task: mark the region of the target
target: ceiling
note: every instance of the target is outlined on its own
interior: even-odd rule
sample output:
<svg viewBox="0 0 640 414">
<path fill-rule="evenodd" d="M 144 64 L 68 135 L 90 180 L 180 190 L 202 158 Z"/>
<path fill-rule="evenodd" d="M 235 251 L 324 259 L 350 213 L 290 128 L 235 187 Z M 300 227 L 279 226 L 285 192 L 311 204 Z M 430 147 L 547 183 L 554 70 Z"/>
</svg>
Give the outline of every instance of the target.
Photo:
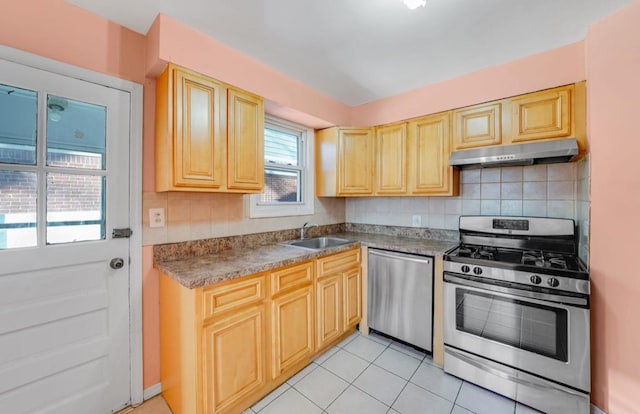
<svg viewBox="0 0 640 414">
<path fill-rule="evenodd" d="M 411 11 L 399 0 L 108 0 L 65 0 L 145 35 L 158 13 L 163 13 L 223 43 L 349 106 L 366 103 L 492 66 L 579 41 L 585 38 L 589 25 L 633 0 L 427 0 L 426 6 Z"/>
</svg>

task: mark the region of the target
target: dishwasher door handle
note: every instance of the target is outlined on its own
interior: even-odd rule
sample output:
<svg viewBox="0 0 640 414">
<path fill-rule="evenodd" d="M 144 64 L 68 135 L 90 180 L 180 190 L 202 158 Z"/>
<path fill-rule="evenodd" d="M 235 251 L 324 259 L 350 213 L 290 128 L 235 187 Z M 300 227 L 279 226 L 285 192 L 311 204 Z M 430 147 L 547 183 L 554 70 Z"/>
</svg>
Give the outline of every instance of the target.
<svg viewBox="0 0 640 414">
<path fill-rule="evenodd" d="M 419 258 L 414 255 L 410 255 L 398 254 L 390 252 L 385 252 L 378 250 L 373 250 L 369 249 L 369 254 L 393 259 L 398 259 L 410 261 L 427 264 L 431 264 L 431 259 L 426 257 L 424 258 Z"/>
</svg>

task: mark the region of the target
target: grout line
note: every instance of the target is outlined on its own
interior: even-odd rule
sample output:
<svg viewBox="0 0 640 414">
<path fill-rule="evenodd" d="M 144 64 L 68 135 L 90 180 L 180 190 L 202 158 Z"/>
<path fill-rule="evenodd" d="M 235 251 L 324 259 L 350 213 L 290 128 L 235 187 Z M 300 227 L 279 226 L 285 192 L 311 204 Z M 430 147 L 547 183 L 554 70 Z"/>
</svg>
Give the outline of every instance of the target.
<svg viewBox="0 0 640 414">
<path fill-rule="evenodd" d="M 391 406 L 380 400 L 366 391 L 358 387 L 355 383 L 359 377 L 361 377 L 367 369 L 373 365 L 374 365 L 373 362 L 372 362 L 365 360 L 368 364 L 366 368 L 349 384 L 351 385 L 362 392 L 379 402 L 385 406 L 389 407 L 389 410 L 387 410 L 387 414 L 391 408 Z M 382 352 L 389 348 L 390 344 L 387 344 L 385 348 Z M 364 360 L 364 359 L 354 354 L 351 354 L 359 358 Z M 344 351 L 348 352 L 350 351 L 346 350 Z"/>
<path fill-rule="evenodd" d="M 328 404 L 326 409 L 327 409 L 337 401 L 349 388 L 352 384 L 350 383 L 348 383 L 347 387 L 341 392 Z"/>
<path fill-rule="evenodd" d="M 320 409 L 323 414 L 325 411 L 325 409 L 324 409 L 317 404 L 303 393 L 297 389 L 293 386 L 291 388 L 296 392 L 303 396 L 303 397 L 309 401 L 314 405 Z M 277 397 L 280 398 L 280 397 L 281 396 Z M 288 389 L 287 391 L 289 391 Z"/>
<path fill-rule="evenodd" d="M 390 407 L 394 407 L 393 406 L 398 399 L 401 394 L 403 393 L 407 386 L 407 385 L 411 382 L 407 380 L 406 382 L 396 397 L 390 405 Z"/>
<path fill-rule="evenodd" d="M 265 409 L 284 394 L 291 388 L 294 388 L 287 383 L 285 382 L 282 384 L 287 384 L 288 388 L 263 407 L 260 410 L 256 411 L 251 407 L 248 407 L 257 414 Z M 271 393 L 266 395 L 263 399 L 275 391 L 275 389 L 271 391 Z M 254 406 L 259 402 L 258 400 Z"/>
</svg>

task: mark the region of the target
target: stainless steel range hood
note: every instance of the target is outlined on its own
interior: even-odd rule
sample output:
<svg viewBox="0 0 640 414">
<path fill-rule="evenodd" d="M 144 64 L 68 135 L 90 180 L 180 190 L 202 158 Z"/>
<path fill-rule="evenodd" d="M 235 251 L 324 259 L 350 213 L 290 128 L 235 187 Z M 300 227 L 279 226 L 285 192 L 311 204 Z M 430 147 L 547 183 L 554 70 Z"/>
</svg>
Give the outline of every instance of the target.
<svg viewBox="0 0 640 414">
<path fill-rule="evenodd" d="M 568 162 L 573 160 L 579 152 L 577 142 L 575 138 L 569 138 L 567 139 L 546 141 L 518 144 L 486 147 L 455 151 L 451 153 L 449 160 L 449 165 L 462 169 L 471 168 L 480 168 L 521 165 Z"/>
</svg>

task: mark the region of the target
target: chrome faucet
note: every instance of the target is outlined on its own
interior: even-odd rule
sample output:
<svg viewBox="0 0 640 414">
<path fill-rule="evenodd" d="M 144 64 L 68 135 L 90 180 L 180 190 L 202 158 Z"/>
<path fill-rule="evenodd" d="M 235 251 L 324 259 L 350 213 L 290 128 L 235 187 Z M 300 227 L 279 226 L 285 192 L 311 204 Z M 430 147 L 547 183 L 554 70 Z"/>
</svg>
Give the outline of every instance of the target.
<svg viewBox="0 0 640 414">
<path fill-rule="evenodd" d="M 305 238 L 308 231 L 310 229 L 314 227 L 317 227 L 317 225 L 313 224 L 309 225 L 309 222 L 305 222 L 307 223 L 304 223 L 300 230 L 300 238 L 301 240 Z"/>
</svg>

